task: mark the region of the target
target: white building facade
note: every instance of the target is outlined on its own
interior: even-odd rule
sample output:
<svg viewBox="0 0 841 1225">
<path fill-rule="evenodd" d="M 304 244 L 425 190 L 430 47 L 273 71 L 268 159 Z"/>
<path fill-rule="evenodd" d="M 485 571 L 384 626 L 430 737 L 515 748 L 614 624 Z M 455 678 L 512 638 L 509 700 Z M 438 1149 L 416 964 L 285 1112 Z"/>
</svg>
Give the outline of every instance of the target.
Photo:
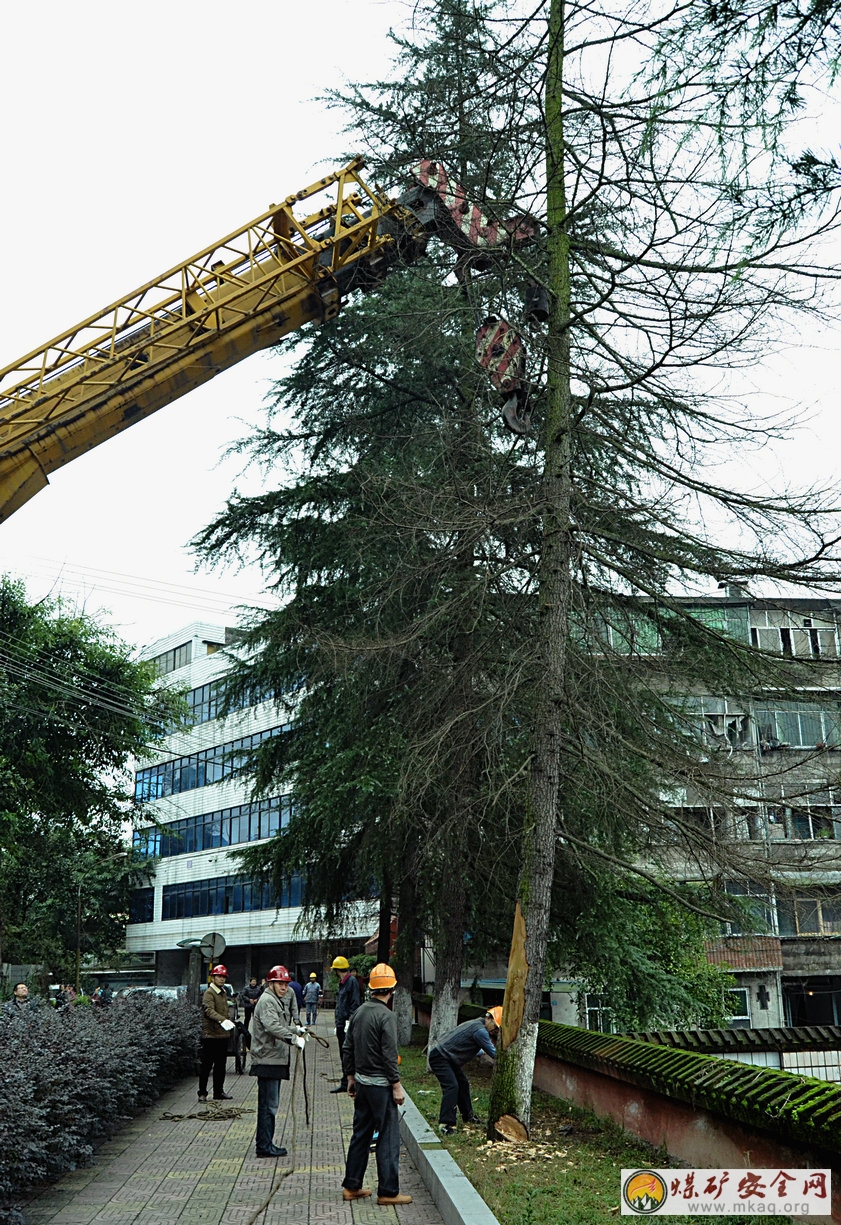
<svg viewBox="0 0 841 1225">
<path fill-rule="evenodd" d="M 133 839 L 137 850 L 150 857 L 151 883 L 135 892 L 127 934 L 127 951 L 136 954 L 154 954 L 158 985 L 187 984 L 191 945 L 213 932 L 223 937 L 226 947 L 222 957 L 236 989 L 281 962 L 301 981 L 314 972 L 321 978 L 335 952 L 357 953 L 376 928 L 376 918 L 364 909 L 344 940 L 321 941 L 316 933 L 300 930 L 302 878 L 293 873 L 278 898 L 272 888 L 249 879 L 231 853 L 271 838 L 288 822 L 293 796 L 280 792 L 253 800 L 249 780 L 234 774 L 243 754 L 267 737 L 282 734 L 287 726 L 273 701 L 257 701 L 222 718 L 218 714 L 227 663 L 224 648 L 234 632 L 212 624 L 194 623 L 150 645 L 142 654 L 156 664 L 162 683 L 186 689 L 193 727 L 167 736 L 153 757 L 138 763 L 135 773 L 136 827 Z"/>
</svg>

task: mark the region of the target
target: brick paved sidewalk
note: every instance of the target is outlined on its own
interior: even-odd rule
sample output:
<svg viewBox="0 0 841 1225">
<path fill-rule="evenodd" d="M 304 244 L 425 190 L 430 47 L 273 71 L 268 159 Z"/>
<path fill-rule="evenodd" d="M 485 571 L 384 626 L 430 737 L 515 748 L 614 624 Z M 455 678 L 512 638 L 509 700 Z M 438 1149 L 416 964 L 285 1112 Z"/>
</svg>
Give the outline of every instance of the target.
<svg viewBox="0 0 841 1225">
<path fill-rule="evenodd" d="M 413 1195 L 414 1203 L 401 1208 L 377 1206 L 375 1157 L 371 1155 L 366 1183 L 374 1192 L 373 1198 L 346 1204 L 341 1198 L 341 1182 L 352 1125 L 353 1104 L 346 1095 L 330 1094 L 341 1074 L 330 1012 L 320 1015 L 315 1032 L 331 1041 L 329 1051 L 310 1040 L 306 1052 L 310 1124 L 306 1124 L 301 1068 L 296 1081 L 283 1082 L 275 1141 L 290 1150 L 287 1158 L 257 1159 L 254 1148 L 257 1079 L 235 1073 L 233 1059 L 229 1060 L 226 1090 L 235 1100 L 219 1106 L 238 1106 L 249 1112 L 230 1120 L 195 1119 L 161 1120 L 162 1113 L 187 1114 L 198 1111 L 195 1080 L 183 1082 L 99 1149 L 93 1165 L 73 1172 L 29 1201 L 25 1209 L 26 1225 L 98 1225 L 105 1222 L 138 1225 L 247 1225 L 274 1189 L 268 1208 L 259 1214 L 253 1225 L 442 1225 L 442 1219 L 404 1147 L 400 1157 L 401 1191 Z"/>
</svg>

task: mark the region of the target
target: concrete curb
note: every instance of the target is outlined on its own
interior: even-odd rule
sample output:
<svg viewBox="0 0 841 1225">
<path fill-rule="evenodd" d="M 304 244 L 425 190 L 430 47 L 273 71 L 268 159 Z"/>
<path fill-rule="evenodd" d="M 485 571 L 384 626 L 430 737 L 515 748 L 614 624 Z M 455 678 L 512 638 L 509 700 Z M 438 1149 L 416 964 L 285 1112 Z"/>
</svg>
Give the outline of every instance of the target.
<svg viewBox="0 0 841 1225">
<path fill-rule="evenodd" d="M 446 1225 L 499 1225 L 498 1220 L 486 1204 L 407 1095 L 400 1122 L 401 1137 L 419 1173 Z"/>
</svg>

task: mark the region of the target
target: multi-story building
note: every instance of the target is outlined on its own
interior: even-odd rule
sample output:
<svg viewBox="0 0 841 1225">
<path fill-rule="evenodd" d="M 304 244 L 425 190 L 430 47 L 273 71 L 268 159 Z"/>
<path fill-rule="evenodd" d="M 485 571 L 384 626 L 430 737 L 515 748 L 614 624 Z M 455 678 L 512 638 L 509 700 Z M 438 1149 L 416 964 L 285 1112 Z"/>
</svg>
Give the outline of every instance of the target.
<svg viewBox="0 0 841 1225">
<path fill-rule="evenodd" d="M 283 733 L 284 725 L 275 703 L 256 694 L 252 702 L 224 718 L 218 717 L 226 659 L 221 649 L 231 641 L 233 630 L 196 622 L 148 646 L 143 656 L 155 663 L 162 682 L 186 689 L 193 727 L 169 734 L 151 758 L 136 765 L 135 798 L 139 809 L 134 840 L 137 850 L 150 857 L 151 883 L 135 892 L 127 933 L 128 952 L 156 955 L 156 982 L 165 985 L 187 983 L 191 947 L 213 932 L 225 939 L 224 960 L 235 986 L 264 975 L 273 964 L 282 963 L 298 975 L 321 974 L 334 949 L 347 953 L 359 952 L 376 927 L 376 917 L 362 906 L 340 949 L 334 941 L 329 949 L 312 934 L 300 929 L 301 878 L 292 874 L 279 898 L 270 886 L 250 881 L 231 853 L 273 836 L 289 819 L 292 795 L 279 793 L 253 800 L 248 781 L 235 775 L 242 755 L 264 738 Z"/>
<path fill-rule="evenodd" d="M 673 797 L 683 830 L 697 828 L 699 853 L 693 864 L 684 853 L 661 848 L 657 864 L 679 880 L 702 880 L 711 870 L 726 873 L 728 861 L 738 862 L 740 871 L 722 882 L 726 892 L 742 897 L 756 924 L 726 924 L 719 939 L 708 944 L 709 961 L 731 969 L 734 980 L 730 1004 L 735 1028 L 841 1024 L 841 602 L 812 598 L 754 599 L 743 588 L 731 586 L 720 596 L 686 602 L 692 614 L 725 635 L 804 665 L 783 698 L 769 688 L 754 702 L 683 694 L 678 701 L 710 753 L 726 754 L 728 771 L 741 798 L 729 807 L 709 807 L 689 790 Z M 610 1016 L 598 997 L 583 995 L 574 981 L 560 977 L 551 985 L 553 1019 L 594 1028 L 610 1028 Z M 711 846 L 722 850 L 712 863 L 705 849 Z"/>
<path fill-rule="evenodd" d="M 754 703 L 697 698 L 698 731 L 712 751 L 728 754 L 735 772 L 744 778 L 739 804 L 724 812 L 704 807 L 691 811 L 691 796 L 684 797 L 683 815 L 702 823 L 712 837 L 730 842 L 743 862 L 755 864 L 755 882 L 725 881 L 727 891 L 744 896 L 767 934 L 746 934 L 733 924 L 707 949 L 710 961 L 731 967 L 737 984 L 732 993 L 733 1025 L 747 1027 L 841 1023 L 841 637 L 841 604 L 823 598 L 754 599 L 740 587 L 728 587 L 724 597 L 702 602 L 703 614 L 754 646 L 804 664 L 797 672 L 794 690 L 778 697 L 771 687 Z"/>
</svg>

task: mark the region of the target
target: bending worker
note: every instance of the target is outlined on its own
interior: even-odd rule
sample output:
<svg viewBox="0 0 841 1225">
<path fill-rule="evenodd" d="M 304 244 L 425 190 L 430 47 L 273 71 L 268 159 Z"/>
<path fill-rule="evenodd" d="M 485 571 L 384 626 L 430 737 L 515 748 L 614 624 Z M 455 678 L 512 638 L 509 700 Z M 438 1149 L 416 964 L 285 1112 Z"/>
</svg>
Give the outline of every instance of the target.
<svg viewBox="0 0 841 1225">
<path fill-rule="evenodd" d="M 476 1018 L 463 1022 L 442 1039 L 428 1054 L 428 1065 L 442 1086 L 442 1100 L 439 1115 L 440 1130 L 447 1135 L 454 1134 L 458 1110 L 465 1123 L 481 1123 L 473 1111 L 470 1085 L 462 1065 L 483 1054 L 495 1061 L 496 1055 L 495 1040 L 498 1034 L 502 1018 L 502 1006 L 495 1006 L 486 1013 L 484 1018 Z"/>
</svg>

